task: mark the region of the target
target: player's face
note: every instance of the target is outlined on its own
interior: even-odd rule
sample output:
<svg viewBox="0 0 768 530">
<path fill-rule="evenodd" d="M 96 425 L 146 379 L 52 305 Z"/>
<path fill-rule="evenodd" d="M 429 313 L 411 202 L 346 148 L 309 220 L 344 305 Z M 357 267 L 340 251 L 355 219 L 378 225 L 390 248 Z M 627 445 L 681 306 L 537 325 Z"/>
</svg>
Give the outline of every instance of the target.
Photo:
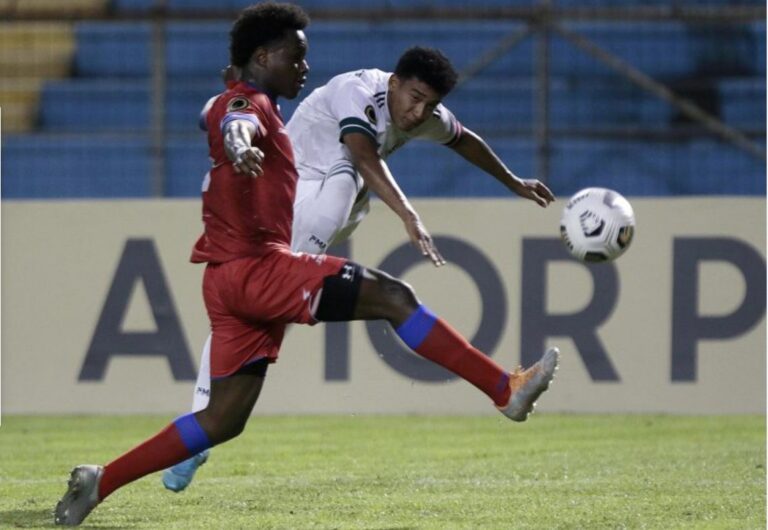
<svg viewBox="0 0 768 530">
<path fill-rule="evenodd" d="M 267 70 L 268 76 L 267 82 L 269 90 L 274 94 L 293 100 L 304 86 L 309 68 L 306 58 L 308 43 L 302 30 L 286 32 L 286 37 L 268 50 Z"/>
<path fill-rule="evenodd" d="M 397 127 L 404 131 L 409 131 L 425 122 L 440 102 L 441 96 L 427 84 L 416 78 L 402 79 L 393 74 L 390 79 L 389 86 L 388 103 L 392 120 Z"/>
</svg>

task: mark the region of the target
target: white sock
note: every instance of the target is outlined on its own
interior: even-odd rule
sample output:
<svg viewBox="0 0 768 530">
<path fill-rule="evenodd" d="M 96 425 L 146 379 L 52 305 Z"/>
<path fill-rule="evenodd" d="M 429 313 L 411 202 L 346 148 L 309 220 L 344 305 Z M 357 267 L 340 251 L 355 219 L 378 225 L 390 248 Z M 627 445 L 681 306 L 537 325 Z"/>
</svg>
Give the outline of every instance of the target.
<svg viewBox="0 0 768 530">
<path fill-rule="evenodd" d="M 210 333 L 204 345 L 201 357 L 198 375 L 194 390 L 192 408 L 192 413 L 197 412 L 206 408 L 208 404 L 210 395 L 210 361 L 211 335 Z"/>
</svg>

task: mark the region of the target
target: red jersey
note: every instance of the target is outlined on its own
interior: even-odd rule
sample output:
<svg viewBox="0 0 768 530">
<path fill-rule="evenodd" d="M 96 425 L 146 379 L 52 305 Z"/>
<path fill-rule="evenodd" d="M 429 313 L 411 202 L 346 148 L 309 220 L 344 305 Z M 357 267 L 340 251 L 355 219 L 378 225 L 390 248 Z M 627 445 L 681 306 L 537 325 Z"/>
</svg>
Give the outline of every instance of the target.
<svg viewBox="0 0 768 530">
<path fill-rule="evenodd" d="M 290 247 L 293 207 L 297 176 L 290 141 L 276 103 L 267 95 L 246 82 L 237 82 L 217 97 L 203 117 L 208 136 L 209 152 L 213 166 L 206 178 L 202 192 L 204 232 L 195 245 L 191 257 L 192 262 L 221 263 L 247 256 L 260 256 L 273 246 Z M 222 132 L 225 125 L 235 119 L 246 119 L 256 126 L 257 132 L 251 144 L 264 152 L 263 175 L 256 177 L 235 171 L 225 152 Z"/>
</svg>

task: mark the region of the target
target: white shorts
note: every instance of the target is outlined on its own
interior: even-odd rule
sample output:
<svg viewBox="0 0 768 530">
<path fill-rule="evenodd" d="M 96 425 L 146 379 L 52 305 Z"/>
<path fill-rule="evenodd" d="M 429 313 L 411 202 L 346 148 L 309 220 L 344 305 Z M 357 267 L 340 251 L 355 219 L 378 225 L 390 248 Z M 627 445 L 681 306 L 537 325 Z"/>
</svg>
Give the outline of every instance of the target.
<svg viewBox="0 0 768 530">
<path fill-rule="evenodd" d="M 369 196 L 367 188 L 349 160 L 342 159 L 325 174 L 309 168 L 299 168 L 299 178 L 296 190 L 292 239 L 292 251 L 323 255 L 327 251 L 329 246 L 347 239 L 369 211 Z"/>
</svg>

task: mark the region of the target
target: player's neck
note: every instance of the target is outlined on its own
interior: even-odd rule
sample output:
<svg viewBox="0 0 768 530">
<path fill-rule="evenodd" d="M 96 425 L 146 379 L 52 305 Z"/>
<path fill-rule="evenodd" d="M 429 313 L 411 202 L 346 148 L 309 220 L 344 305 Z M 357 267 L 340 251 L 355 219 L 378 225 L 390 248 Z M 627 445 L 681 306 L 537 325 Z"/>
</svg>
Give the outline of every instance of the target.
<svg viewBox="0 0 768 530">
<path fill-rule="evenodd" d="M 245 83 L 252 88 L 258 91 L 267 95 L 273 102 L 277 102 L 277 95 L 272 91 L 266 87 L 265 83 L 256 76 L 248 76 L 242 78 L 241 81 Z"/>
<path fill-rule="evenodd" d="M 241 80 L 246 83 L 252 88 L 269 96 L 272 101 L 275 102 L 277 95 L 275 91 L 270 89 L 269 76 L 267 70 L 259 66 L 252 61 L 245 66 L 242 72 Z"/>
</svg>

